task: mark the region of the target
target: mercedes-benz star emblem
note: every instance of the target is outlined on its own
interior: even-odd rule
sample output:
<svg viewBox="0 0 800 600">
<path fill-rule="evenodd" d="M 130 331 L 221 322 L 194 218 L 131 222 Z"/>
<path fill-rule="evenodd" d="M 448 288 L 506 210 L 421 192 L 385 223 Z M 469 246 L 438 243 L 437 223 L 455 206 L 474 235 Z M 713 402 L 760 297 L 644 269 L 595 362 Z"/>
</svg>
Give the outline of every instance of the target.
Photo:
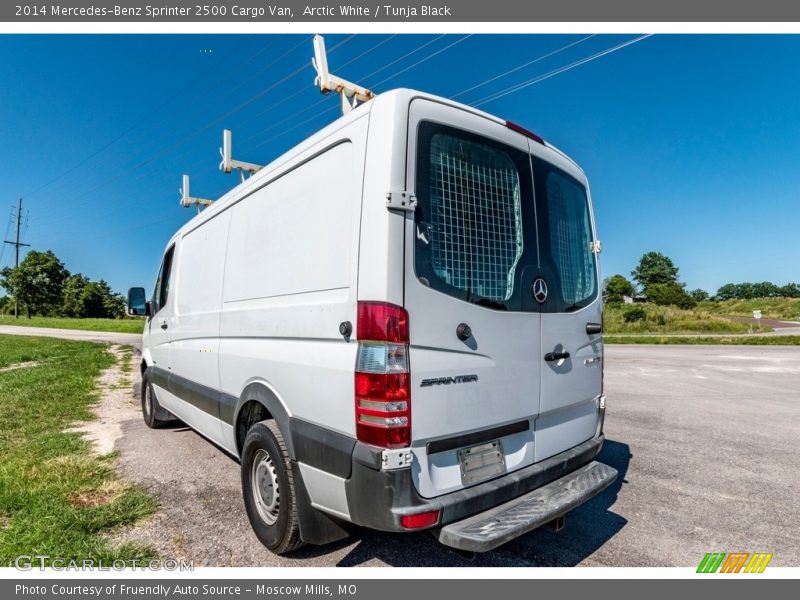
<svg viewBox="0 0 800 600">
<path fill-rule="evenodd" d="M 535 279 L 532 286 L 533 295 L 536 301 L 542 304 L 546 301 L 548 293 L 547 284 L 543 278 L 539 277 L 540 278 Z"/>
</svg>

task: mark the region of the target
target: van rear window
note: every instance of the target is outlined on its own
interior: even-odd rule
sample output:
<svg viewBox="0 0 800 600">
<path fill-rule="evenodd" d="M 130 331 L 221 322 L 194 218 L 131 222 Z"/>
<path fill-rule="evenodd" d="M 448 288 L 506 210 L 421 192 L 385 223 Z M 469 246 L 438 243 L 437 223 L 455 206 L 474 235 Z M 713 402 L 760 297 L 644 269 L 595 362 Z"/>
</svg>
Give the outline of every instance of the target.
<svg viewBox="0 0 800 600">
<path fill-rule="evenodd" d="M 414 270 L 419 281 L 437 291 L 496 310 L 535 312 L 573 312 L 593 302 L 598 296 L 597 267 L 592 248 L 593 234 L 587 191 L 583 184 L 550 162 L 499 141 L 439 123 L 423 121 L 418 125 L 415 193 L 419 202 L 415 214 Z M 550 293 L 541 305 L 532 295 L 532 284 L 539 276 L 546 281 Z"/>
<path fill-rule="evenodd" d="M 558 312 L 570 312 L 586 306 L 597 297 L 596 259 L 591 249 L 593 239 L 587 194 L 582 184 L 564 172 L 545 161 L 535 158 L 533 162 L 538 214 L 540 224 L 539 241 L 542 265 L 556 277 L 548 284 L 557 291 L 558 301 L 555 308 Z"/>
<path fill-rule="evenodd" d="M 424 122 L 421 126 L 418 185 L 417 192 L 421 205 L 421 218 L 417 218 L 417 272 L 423 282 L 449 294 L 496 308 L 513 309 L 507 304 L 515 294 L 518 271 L 525 249 L 523 217 L 523 198 L 529 173 L 526 159 L 521 177 L 518 163 L 523 156 L 514 156 L 515 150 L 492 141 L 447 127 Z"/>
</svg>

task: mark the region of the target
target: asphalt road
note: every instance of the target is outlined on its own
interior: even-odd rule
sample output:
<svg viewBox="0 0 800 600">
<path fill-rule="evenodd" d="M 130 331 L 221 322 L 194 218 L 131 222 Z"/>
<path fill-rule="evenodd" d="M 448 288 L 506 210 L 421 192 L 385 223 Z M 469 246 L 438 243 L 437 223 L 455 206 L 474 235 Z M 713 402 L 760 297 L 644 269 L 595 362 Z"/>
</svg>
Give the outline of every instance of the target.
<svg viewBox="0 0 800 600">
<path fill-rule="evenodd" d="M 97 341 L 123 345 L 130 345 L 141 350 L 142 333 L 136 334 L 78 330 L 21 326 L 16 326 L 0 325 L 0 334 L 31 336 L 53 337 L 85 341 Z"/>
<path fill-rule="evenodd" d="M 123 437 L 117 442 L 123 474 L 160 497 L 161 514 L 125 534 L 125 538 L 156 544 L 165 554 L 195 560 L 195 565 L 332 566 L 384 565 L 404 566 L 696 566 L 707 551 L 760 551 L 776 553 L 771 565 L 800 566 L 800 507 L 800 473 L 797 468 L 796 446 L 800 437 L 800 347 L 640 346 L 608 346 L 605 382 L 608 399 L 605 446 L 599 459 L 619 469 L 620 479 L 609 490 L 567 515 L 566 528 L 559 533 L 537 530 L 492 552 L 469 559 L 444 548 L 423 534 L 389 534 L 360 530 L 348 540 L 325 547 L 307 547 L 284 559 L 267 552 L 252 534 L 243 509 L 237 462 L 184 426 L 149 431 L 138 417 L 123 423 Z"/>
</svg>

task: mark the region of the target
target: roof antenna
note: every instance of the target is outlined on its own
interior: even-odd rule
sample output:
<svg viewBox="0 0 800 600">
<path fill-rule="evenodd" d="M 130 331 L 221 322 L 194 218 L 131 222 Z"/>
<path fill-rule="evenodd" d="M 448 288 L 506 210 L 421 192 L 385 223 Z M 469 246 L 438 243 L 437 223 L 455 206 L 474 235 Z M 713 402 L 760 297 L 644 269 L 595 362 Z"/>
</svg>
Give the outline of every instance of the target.
<svg viewBox="0 0 800 600">
<path fill-rule="evenodd" d="M 183 173 L 182 180 L 182 187 L 179 191 L 181 198 L 180 202 L 181 206 L 187 208 L 193 205 L 197 205 L 199 211 L 201 206 L 206 207 L 212 204 L 214 200 L 190 197 L 190 182 L 189 175 Z"/>
<path fill-rule="evenodd" d="M 241 181 L 244 182 L 245 180 L 244 172 L 246 171 L 251 175 L 261 170 L 264 166 L 246 162 L 234 160 L 232 157 L 232 132 L 228 129 L 223 129 L 223 145 L 220 149 L 220 153 L 222 160 L 219 167 L 224 173 L 231 173 L 233 169 L 237 169 L 240 173 Z"/>
<path fill-rule="evenodd" d="M 317 73 L 314 84 L 319 86 L 321 93 L 326 94 L 333 92 L 340 93 L 342 114 L 345 115 L 362 103 L 366 102 L 375 97 L 374 93 L 370 90 L 340 78 L 330 73 L 328 68 L 324 37 L 316 34 L 313 40 L 314 48 L 314 57 L 311 62 Z"/>
</svg>

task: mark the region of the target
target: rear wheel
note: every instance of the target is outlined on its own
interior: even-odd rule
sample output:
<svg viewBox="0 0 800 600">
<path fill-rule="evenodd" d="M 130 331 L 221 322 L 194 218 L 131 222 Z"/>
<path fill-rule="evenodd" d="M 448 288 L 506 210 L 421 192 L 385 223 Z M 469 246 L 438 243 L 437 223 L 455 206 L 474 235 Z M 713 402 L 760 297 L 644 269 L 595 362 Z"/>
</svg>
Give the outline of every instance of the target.
<svg viewBox="0 0 800 600">
<path fill-rule="evenodd" d="M 242 488 L 246 511 L 252 527 L 259 540 L 271 551 L 277 554 L 284 554 L 300 548 L 303 544 L 299 534 L 299 523 L 294 483 L 293 471 L 283 437 L 274 420 L 267 420 L 255 424 L 248 432 L 243 446 L 241 466 Z"/>
<path fill-rule="evenodd" d="M 159 428 L 164 426 L 171 421 L 160 419 L 155 415 L 165 412 L 159 405 L 154 389 L 147 376 L 143 376 L 141 391 L 141 399 L 143 418 L 146 425 L 151 428 Z"/>
</svg>

